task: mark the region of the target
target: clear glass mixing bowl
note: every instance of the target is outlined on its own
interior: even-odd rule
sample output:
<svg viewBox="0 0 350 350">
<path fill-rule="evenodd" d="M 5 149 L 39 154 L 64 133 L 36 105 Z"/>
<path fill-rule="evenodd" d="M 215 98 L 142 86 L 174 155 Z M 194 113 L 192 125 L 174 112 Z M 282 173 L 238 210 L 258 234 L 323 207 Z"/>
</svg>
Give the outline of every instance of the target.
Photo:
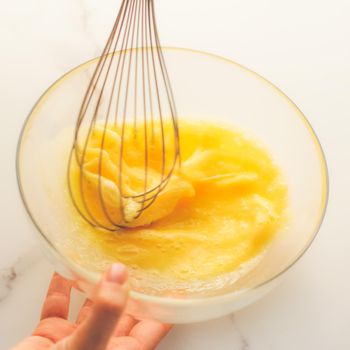
<svg viewBox="0 0 350 350">
<path fill-rule="evenodd" d="M 289 98 L 264 78 L 234 62 L 218 56 L 188 49 L 166 48 L 164 52 L 171 79 L 180 118 L 188 116 L 235 126 L 258 139 L 268 148 L 284 173 L 289 189 L 289 221 L 283 232 L 279 233 L 259 265 L 231 286 L 210 292 L 174 296 L 169 289 L 168 296 L 147 295 L 132 290 L 127 312 L 142 317 L 153 317 L 166 322 L 185 323 L 205 320 L 222 316 L 245 306 L 256 300 L 274 287 L 289 268 L 300 258 L 310 245 L 318 231 L 324 215 L 327 201 L 328 186 L 326 165 L 322 149 L 312 128 L 302 113 Z M 63 196 L 66 176 L 60 157 L 67 157 L 76 117 L 84 92 L 97 61 L 96 59 L 83 64 L 67 73 L 52 85 L 41 97 L 32 110 L 24 125 L 18 146 L 17 165 L 18 181 L 24 204 L 43 244 L 45 253 L 54 264 L 57 271 L 68 278 L 75 280 L 80 289 L 89 294 L 99 277 L 68 256 L 59 244 L 61 232 L 73 232 L 75 223 L 67 214 L 66 208 L 69 204 Z M 65 130 L 71 130 L 68 136 L 66 151 L 59 155 L 51 153 L 52 143 Z"/>
</svg>

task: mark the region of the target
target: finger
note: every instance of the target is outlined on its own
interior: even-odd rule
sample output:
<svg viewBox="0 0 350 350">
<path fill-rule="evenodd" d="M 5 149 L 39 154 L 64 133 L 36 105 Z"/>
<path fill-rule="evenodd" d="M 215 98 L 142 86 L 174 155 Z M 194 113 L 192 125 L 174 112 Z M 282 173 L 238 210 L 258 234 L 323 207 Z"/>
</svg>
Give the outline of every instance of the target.
<svg viewBox="0 0 350 350">
<path fill-rule="evenodd" d="M 123 314 L 123 315 L 120 319 L 115 330 L 114 335 L 118 337 L 121 337 L 129 335 L 129 334 L 132 329 L 138 322 L 135 318 L 129 315 L 125 314 Z"/>
<path fill-rule="evenodd" d="M 51 340 L 40 337 L 34 336 L 32 336 L 25 339 L 10 350 L 19 350 L 38 349 L 50 349 L 53 344 Z"/>
<path fill-rule="evenodd" d="M 141 344 L 135 339 L 129 336 L 124 336 L 120 337 L 113 337 L 109 343 L 107 349 L 108 350 L 145 350 L 147 349 L 143 349 L 142 344 Z"/>
<path fill-rule="evenodd" d="M 154 349 L 170 330 L 172 327 L 172 325 L 166 324 L 162 324 L 161 322 L 153 320 L 143 320 L 138 322 L 130 332 L 130 336 L 137 340 L 142 345 L 142 349 L 147 350 Z"/>
<path fill-rule="evenodd" d="M 55 273 L 52 278 L 45 301 L 44 302 L 41 314 L 41 320 L 51 317 L 57 317 L 67 319 L 69 310 L 70 294 L 72 286 L 72 283 L 60 276 L 59 274 Z"/>
<path fill-rule="evenodd" d="M 76 320 L 76 324 L 78 325 L 82 323 L 90 315 L 92 308 L 93 303 L 90 299 L 86 299 L 81 309 L 80 310 Z"/>
<path fill-rule="evenodd" d="M 72 350 L 105 350 L 110 338 L 113 334 L 117 323 L 124 309 L 127 300 L 128 290 L 126 285 L 127 273 L 125 266 L 121 264 L 113 264 L 112 266 L 95 291 L 93 299 L 94 303 L 90 316 L 86 320 L 78 329 L 71 338 L 68 339 L 67 345 L 67 349 Z"/>
<path fill-rule="evenodd" d="M 49 318 L 42 320 L 33 332 L 32 335 L 48 339 L 54 343 L 58 342 L 59 340 L 69 336 L 75 331 L 76 325 L 72 324 L 66 320 L 59 318 Z"/>
</svg>

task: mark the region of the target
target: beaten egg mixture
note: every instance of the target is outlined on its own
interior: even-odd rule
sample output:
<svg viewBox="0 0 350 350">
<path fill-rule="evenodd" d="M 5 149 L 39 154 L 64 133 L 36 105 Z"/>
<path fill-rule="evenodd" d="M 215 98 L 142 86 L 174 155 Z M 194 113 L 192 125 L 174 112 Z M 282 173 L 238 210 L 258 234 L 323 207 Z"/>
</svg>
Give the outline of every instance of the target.
<svg viewBox="0 0 350 350">
<path fill-rule="evenodd" d="M 130 217 L 130 223 L 133 227 L 113 232 L 95 228 L 87 223 L 80 223 L 77 232 L 83 253 L 71 248 L 71 257 L 93 270 L 100 271 L 106 268 L 111 262 L 120 261 L 135 271 L 150 273 L 157 277 L 175 281 L 206 281 L 234 271 L 263 253 L 284 222 L 284 216 L 287 200 L 287 190 L 279 170 L 266 150 L 240 132 L 216 125 L 198 121 L 180 122 L 181 167 L 176 167 L 171 180 L 152 205 L 135 220 L 131 219 L 139 208 L 137 202 L 130 200 L 124 204 L 127 209 L 125 215 Z M 71 189 L 79 209 L 87 216 L 86 207 L 82 206 L 81 189 L 85 194 L 85 205 L 99 223 L 108 227 L 110 223 L 105 212 L 116 222 L 120 219 L 120 192 L 118 186 L 118 155 L 116 150 L 120 145 L 120 136 L 115 128 L 109 125 L 105 134 L 102 162 L 99 167 L 99 159 L 103 129 L 96 125 L 89 139 L 83 164 L 84 170 L 83 181 L 80 176 L 76 162 L 73 157 L 70 171 Z M 143 139 L 133 137 L 132 125 L 126 125 L 124 141 L 128 148 L 123 157 L 125 192 L 142 191 L 139 179 L 143 178 L 144 160 Z M 154 141 L 149 152 L 149 182 L 157 183 L 159 176 L 162 150 L 160 142 Z M 173 142 L 167 141 L 167 158 L 170 166 L 174 151 Z M 99 199 L 101 192 L 105 200 L 104 212 Z M 154 125 L 155 134 L 160 132 L 160 125 Z M 97 174 L 100 170 L 102 177 L 99 183 Z"/>
</svg>

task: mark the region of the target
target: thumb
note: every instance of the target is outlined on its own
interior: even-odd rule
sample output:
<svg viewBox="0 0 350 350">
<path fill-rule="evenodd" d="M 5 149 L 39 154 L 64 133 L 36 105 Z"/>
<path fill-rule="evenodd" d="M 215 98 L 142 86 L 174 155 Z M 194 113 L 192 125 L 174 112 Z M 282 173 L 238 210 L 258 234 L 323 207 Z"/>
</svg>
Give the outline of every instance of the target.
<svg viewBox="0 0 350 350">
<path fill-rule="evenodd" d="M 123 312 L 128 296 L 128 289 L 126 284 L 127 276 L 127 271 L 124 265 L 118 263 L 113 264 L 97 287 L 92 298 L 94 303 L 91 314 L 88 318 L 77 330 L 73 335 L 69 337 L 62 343 L 62 350 L 105 350 L 114 331 L 118 321 Z M 60 345 L 57 343 L 57 350 L 61 349 Z"/>
</svg>

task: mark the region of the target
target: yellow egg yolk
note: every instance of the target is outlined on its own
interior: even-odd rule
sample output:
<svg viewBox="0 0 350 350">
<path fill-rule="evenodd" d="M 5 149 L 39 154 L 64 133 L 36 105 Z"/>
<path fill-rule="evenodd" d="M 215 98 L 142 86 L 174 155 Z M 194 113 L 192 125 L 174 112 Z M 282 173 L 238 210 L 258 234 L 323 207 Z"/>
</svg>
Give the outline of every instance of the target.
<svg viewBox="0 0 350 350">
<path fill-rule="evenodd" d="M 136 271 L 150 272 L 169 280 L 188 281 L 208 280 L 235 270 L 256 257 L 264 251 L 284 222 L 284 213 L 287 201 L 287 189 L 276 166 L 267 151 L 245 136 L 240 132 L 205 122 L 191 121 L 180 123 L 180 138 L 181 166 L 177 166 L 170 181 L 155 201 L 139 218 L 132 220 L 133 215 L 138 208 L 137 202 L 130 200 L 124 204 L 134 227 L 113 232 L 97 229 L 82 221 L 77 234 L 85 253 L 80 255 L 72 249 L 71 257 L 93 270 L 101 271 L 114 261 L 120 261 Z M 110 224 L 106 211 L 114 222 L 120 220 L 120 190 L 118 186 L 118 154 L 114 151 L 120 144 L 120 136 L 115 128 L 108 126 L 105 136 L 103 161 L 99 163 L 102 128 L 96 125 L 89 140 L 83 163 L 84 174 L 82 182 L 77 164 L 73 157 L 70 176 L 72 191 L 79 209 L 87 215 L 80 195 L 83 189 L 85 203 L 93 217 L 106 226 Z M 143 175 L 144 161 L 144 149 L 141 142 L 133 141 L 132 125 L 127 125 L 124 141 L 128 148 L 123 159 L 125 174 L 125 190 L 135 194 L 143 189 L 137 183 Z M 156 141 L 149 152 L 149 164 L 148 181 L 156 183 L 159 176 L 162 147 Z M 167 150 L 170 161 L 174 150 L 170 145 Z M 99 199 L 102 193 L 104 200 L 104 212 Z M 155 132 L 159 132 L 159 125 L 155 125 Z M 98 182 L 98 174 L 103 175 Z"/>
</svg>

